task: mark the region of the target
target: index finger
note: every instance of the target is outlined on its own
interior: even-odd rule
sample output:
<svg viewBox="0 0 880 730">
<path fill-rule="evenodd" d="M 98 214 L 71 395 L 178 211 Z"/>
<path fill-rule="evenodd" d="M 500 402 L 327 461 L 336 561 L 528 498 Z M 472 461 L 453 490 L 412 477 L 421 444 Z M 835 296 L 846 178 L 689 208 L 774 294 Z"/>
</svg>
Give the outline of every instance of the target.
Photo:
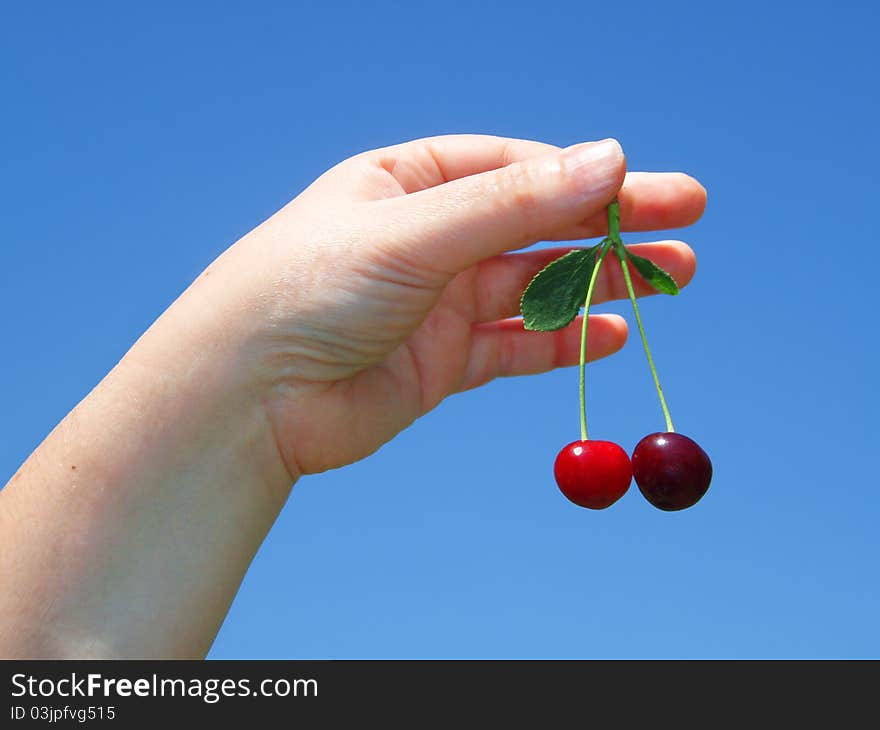
<svg viewBox="0 0 880 730">
<path fill-rule="evenodd" d="M 408 194 L 560 150 L 557 146 L 537 141 L 487 135 L 459 134 L 423 138 L 373 151 L 368 154 L 372 162 L 381 166 L 394 177 L 404 193 Z M 694 178 L 682 172 L 628 172 L 618 196 L 622 230 L 632 232 L 671 229 L 689 226 L 698 220 L 705 210 L 707 195 L 705 188 Z M 601 236 L 607 232 L 607 219 L 604 211 L 572 226 L 564 226 L 545 240 L 571 240 Z"/>
<path fill-rule="evenodd" d="M 488 135 L 466 134 L 457 134 L 423 138 L 375 150 L 366 154 L 371 162 L 380 166 L 396 180 L 405 194 L 413 193 L 466 177 L 504 167 L 513 163 L 561 150 L 557 146 L 537 141 Z"/>
<path fill-rule="evenodd" d="M 705 188 L 694 178 L 682 172 L 627 172 L 623 186 L 617 195 L 620 205 L 621 230 L 630 232 L 662 230 L 685 227 L 693 224 L 701 217 L 706 207 L 707 195 Z M 604 211 L 572 226 L 562 227 L 545 240 L 559 241 L 598 237 L 607 234 L 607 217 Z"/>
</svg>

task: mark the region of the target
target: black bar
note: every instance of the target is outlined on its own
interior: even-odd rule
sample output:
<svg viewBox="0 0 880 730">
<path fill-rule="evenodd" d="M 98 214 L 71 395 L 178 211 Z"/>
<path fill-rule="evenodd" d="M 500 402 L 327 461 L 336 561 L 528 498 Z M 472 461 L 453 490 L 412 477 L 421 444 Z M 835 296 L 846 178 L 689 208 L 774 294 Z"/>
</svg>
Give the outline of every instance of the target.
<svg viewBox="0 0 880 730">
<path fill-rule="evenodd" d="M 143 726 L 196 727 L 187 723 L 222 721 L 222 726 L 284 721 L 291 727 L 313 727 L 347 719 L 345 727 L 371 727 L 378 722 L 399 721 L 415 728 L 446 722 L 446 727 L 470 727 L 476 718 L 522 721 L 527 715 L 538 721 L 536 727 L 556 727 L 566 717 L 584 727 L 611 722 L 614 727 L 628 727 L 632 722 L 696 720 L 710 726 L 735 719 L 762 728 L 771 717 L 784 721 L 803 716 L 815 721 L 824 716 L 837 728 L 846 720 L 876 721 L 874 695 L 880 675 L 877 661 L 207 661 L 27 661 L 0 661 L 3 703 L 0 709 L 0 728 L 37 726 L 130 728 Z"/>
</svg>

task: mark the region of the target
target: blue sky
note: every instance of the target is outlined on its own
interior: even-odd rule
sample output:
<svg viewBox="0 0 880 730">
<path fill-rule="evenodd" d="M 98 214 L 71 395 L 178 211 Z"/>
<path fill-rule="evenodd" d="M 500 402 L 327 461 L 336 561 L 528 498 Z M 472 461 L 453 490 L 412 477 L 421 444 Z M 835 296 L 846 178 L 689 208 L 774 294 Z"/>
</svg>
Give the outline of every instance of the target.
<svg viewBox="0 0 880 730">
<path fill-rule="evenodd" d="M 642 313 L 677 428 L 698 440 L 714 460 L 715 478 L 707 496 L 693 510 L 670 514 L 653 510 L 634 488 L 610 510 L 594 513 L 567 504 L 552 480 L 552 463 L 558 449 L 578 436 L 576 369 L 504 381 L 454 397 L 361 464 L 300 481 L 253 565 L 210 655 L 215 658 L 544 657 L 879 657 L 877 371 L 875 254 L 878 183 L 877 9 L 870 3 L 659 3 L 634 0 L 617 10 L 610 3 L 19 3 L 6 7 L 0 31 L 0 344 L 5 417 L 0 424 L 0 484 L 210 260 L 340 159 L 365 149 L 432 134 L 477 131 L 565 144 L 610 136 L 620 139 L 633 170 L 685 170 L 706 184 L 710 200 L 704 220 L 687 231 L 629 235 L 628 242 L 680 236 L 698 251 L 698 276 L 680 297 L 647 300 Z M 589 370 L 591 434 L 631 446 L 664 424 L 634 328 L 626 349 Z M 603 308 L 633 318 L 624 302 Z"/>
</svg>

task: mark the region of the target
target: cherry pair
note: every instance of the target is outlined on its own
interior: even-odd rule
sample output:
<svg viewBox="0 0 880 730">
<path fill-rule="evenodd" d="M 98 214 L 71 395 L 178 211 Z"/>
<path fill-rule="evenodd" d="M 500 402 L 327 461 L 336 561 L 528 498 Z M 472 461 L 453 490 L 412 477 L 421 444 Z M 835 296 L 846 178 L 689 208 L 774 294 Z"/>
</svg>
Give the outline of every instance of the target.
<svg viewBox="0 0 880 730">
<path fill-rule="evenodd" d="M 554 474 L 559 488 L 568 499 L 579 506 L 595 509 L 607 508 L 625 494 L 634 478 L 641 492 L 650 503 L 661 510 L 674 511 L 691 507 L 707 492 L 712 475 L 712 466 L 708 456 L 696 442 L 686 436 L 673 432 L 661 432 L 648 435 L 639 442 L 633 452 L 632 461 L 620 446 L 610 441 L 592 440 L 578 440 L 564 447 L 557 456 L 554 466 Z"/>
<path fill-rule="evenodd" d="M 594 509 L 604 509 L 619 499 L 628 489 L 633 478 L 648 501 L 661 510 L 674 511 L 692 506 L 706 493 L 712 476 L 712 466 L 708 456 L 692 439 L 675 432 L 643 326 L 629 268 L 633 267 L 649 285 L 659 292 L 674 295 L 679 293 L 679 287 L 670 275 L 651 261 L 634 254 L 625 247 L 620 236 L 619 202 L 615 199 L 608 207 L 608 237 L 590 249 L 576 249 L 552 262 L 535 276 L 523 294 L 521 304 L 524 326 L 527 330 L 552 331 L 567 326 L 575 317 L 583 301 L 584 315 L 582 321 L 579 376 L 581 439 L 564 447 L 555 460 L 554 472 L 559 489 L 575 504 Z M 599 272 L 605 258 L 612 251 L 616 254 L 632 305 L 639 332 L 666 424 L 666 431 L 651 434 L 640 441 L 634 450 L 631 459 L 619 445 L 609 441 L 589 440 L 586 420 L 585 369 L 589 311 Z"/>
</svg>

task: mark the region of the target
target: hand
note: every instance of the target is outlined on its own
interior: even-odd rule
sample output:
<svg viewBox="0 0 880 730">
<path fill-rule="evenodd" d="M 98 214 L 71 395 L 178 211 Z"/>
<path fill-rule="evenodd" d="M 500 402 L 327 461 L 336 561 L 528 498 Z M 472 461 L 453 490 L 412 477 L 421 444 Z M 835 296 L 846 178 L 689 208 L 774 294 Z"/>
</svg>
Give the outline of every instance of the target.
<svg viewBox="0 0 880 730">
<path fill-rule="evenodd" d="M 615 142 L 580 145 L 563 151 L 541 143 L 471 136 L 423 140 L 360 155 L 337 166 L 213 263 L 40 445 L 0 493 L 0 627 L 0 655 L 24 657 L 192 657 L 206 654 L 253 556 L 280 511 L 296 477 L 361 459 L 448 395 L 500 376 L 532 373 L 576 363 L 578 324 L 556 333 L 526 333 L 514 317 L 526 282 L 560 251 L 505 253 L 543 239 L 577 239 L 603 233 L 605 205 L 618 193 L 625 229 L 677 228 L 699 218 L 706 194 L 693 179 L 677 174 L 625 174 L 623 155 Z M 683 285 L 692 277 L 695 259 L 686 244 L 667 242 L 642 245 L 640 253 L 657 261 Z M 626 339 L 623 319 L 598 315 L 590 328 L 589 353 L 594 358 L 614 352 Z M 604 267 L 597 298 L 621 297 L 624 290 L 612 267 Z"/>
<path fill-rule="evenodd" d="M 567 249 L 506 254 L 541 240 L 568 240 L 601 235 L 605 229 L 605 206 L 618 194 L 624 230 L 667 229 L 697 221 L 705 206 L 705 191 L 694 179 L 679 173 L 626 173 L 623 152 L 614 140 L 577 145 L 565 150 L 537 142 L 481 136 L 449 136 L 415 141 L 358 155 L 334 167 L 291 203 L 229 250 L 192 289 L 210 288 L 217 299 L 233 289 L 247 289 L 237 328 L 249 334 L 248 356 L 266 390 L 263 397 L 282 458 L 291 476 L 339 467 L 368 455 L 450 394 L 483 384 L 496 377 L 529 374 L 578 363 L 579 323 L 553 334 L 525 332 L 517 316 L 521 291 L 536 272 Z M 681 286 L 691 279 L 695 266 L 693 251 L 684 243 L 667 241 L 634 247 L 670 272 Z M 615 315 L 596 315 L 590 325 L 589 356 L 593 360 L 617 351 L 627 339 L 626 321 Z M 626 297 L 620 272 L 605 266 L 595 301 Z M 639 295 L 653 291 L 642 285 Z"/>
</svg>

